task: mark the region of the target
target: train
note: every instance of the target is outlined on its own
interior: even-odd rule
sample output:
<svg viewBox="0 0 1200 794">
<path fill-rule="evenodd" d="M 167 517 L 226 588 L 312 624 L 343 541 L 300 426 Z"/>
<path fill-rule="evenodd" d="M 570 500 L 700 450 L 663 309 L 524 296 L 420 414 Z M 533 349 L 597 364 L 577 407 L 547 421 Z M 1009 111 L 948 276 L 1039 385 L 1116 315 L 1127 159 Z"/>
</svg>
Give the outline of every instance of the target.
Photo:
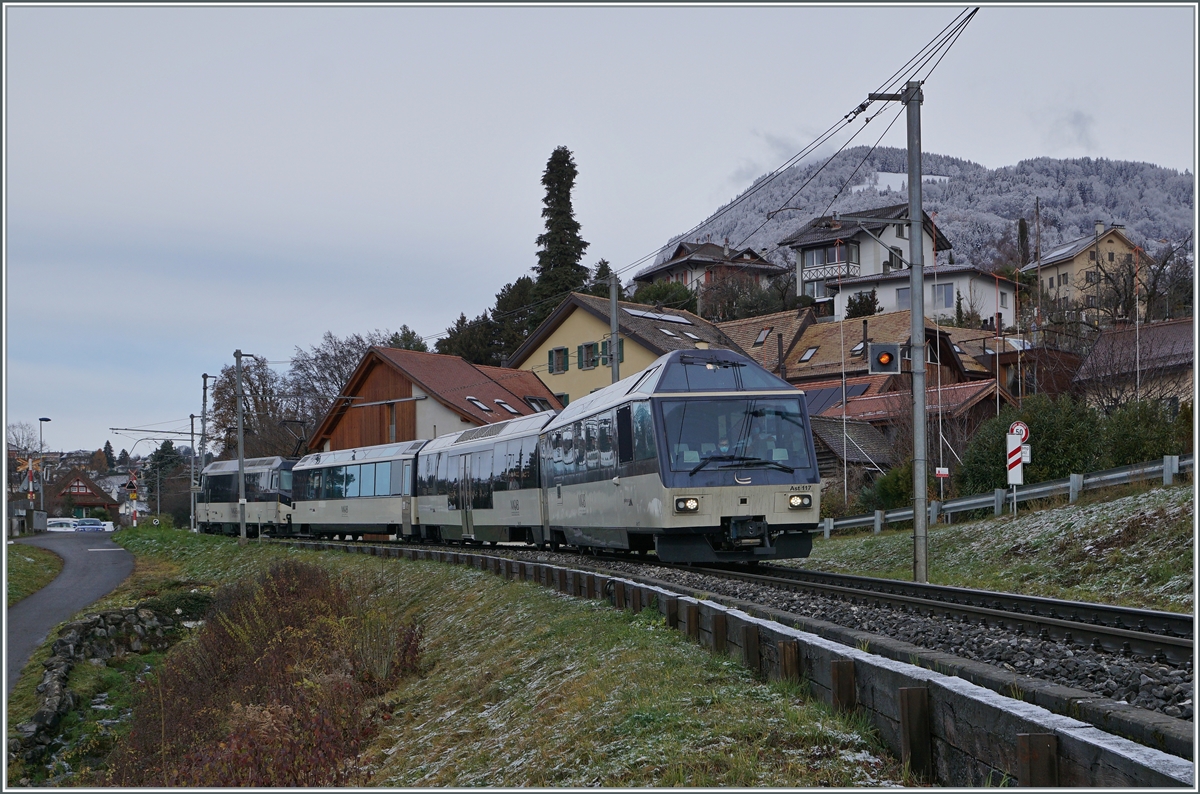
<svg viewBox="0 0 1200 794">
<path fill-rule="evenodd" d="M 297 461 L 278 456 L 244 459 L 247 533 L 256 537 L 260 532 L 274 536 L 290 534 L 292 506 L 292 470 Z M 202 470 L 201 489 L 196 498 L 196 520 L 199 531 L 211 534 L 240 535 L 240 518 L 238 490 L 238 463 L 235 459 L 212 462 Z"/>
<path fill-rule="evenodd" d="M 308 454 L 287 468 L 292 490 L 277 495 L 278 514 L 260 526 L 273 537 L 324 537 L 466 544 L 518 542 L 556 550 L 565 546 L 591 552 L 655 553 L 662 561 L 692 563 L 755 561 L 808 556 L 820 514 L 820 477 L 803 393 L 739 352 L 714 348 L 668 352 L 642 371 L 570 403 L 563 411 L 546 411 L 423 440 Z M 238 505 L 207 505 L 205 514 L 223 517 L 206 525 L 225 530 Z M 205 468 L 201 496 L 208 499 L 210 478 L 227 476 L 229 460 Z M 285 473 L 283 459 L 271 459 L 262 471 Z"/>
</svg>

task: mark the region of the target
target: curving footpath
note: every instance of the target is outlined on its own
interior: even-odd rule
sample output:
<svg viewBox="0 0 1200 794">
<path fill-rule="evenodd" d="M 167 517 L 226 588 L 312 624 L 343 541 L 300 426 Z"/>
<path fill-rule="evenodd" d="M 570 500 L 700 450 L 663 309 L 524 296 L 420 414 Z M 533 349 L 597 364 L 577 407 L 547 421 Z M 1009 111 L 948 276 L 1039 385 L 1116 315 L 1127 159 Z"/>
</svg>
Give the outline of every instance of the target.
<svg viewBox="0 0 1200 794">
<path fill-rule="evenodd" d="M 109 533 L 47 533 L 16 539 L 15 544 L 37 546 L 54 552 L 63 559 L 64 565 L 60 573 L 50 584 L 8 609 L 6 617 L 7 631 L 6 655 L 7 673 L 6 694 L 11 692 L 29 658 L 54 627 L 113 590 L 129 576 L 134 566 L 134 556 L 116 544 Z"/>
</svg>

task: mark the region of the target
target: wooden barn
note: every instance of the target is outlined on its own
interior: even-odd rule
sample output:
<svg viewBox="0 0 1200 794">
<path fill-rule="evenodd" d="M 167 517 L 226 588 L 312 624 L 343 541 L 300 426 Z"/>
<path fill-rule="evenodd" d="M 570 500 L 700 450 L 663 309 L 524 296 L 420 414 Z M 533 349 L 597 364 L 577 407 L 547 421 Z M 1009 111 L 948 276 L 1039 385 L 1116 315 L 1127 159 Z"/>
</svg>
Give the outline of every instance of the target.
<svg viewBox="0 0 1200 794">
<path fill-rule="evenodd" d="M 460 357 L 373 346 L 366 354 L 307 443 L 310 451 L 327 451 L 422 439 L 562 407 L 553 394 L 532 371 L 473 365 Z"/>
</svg>

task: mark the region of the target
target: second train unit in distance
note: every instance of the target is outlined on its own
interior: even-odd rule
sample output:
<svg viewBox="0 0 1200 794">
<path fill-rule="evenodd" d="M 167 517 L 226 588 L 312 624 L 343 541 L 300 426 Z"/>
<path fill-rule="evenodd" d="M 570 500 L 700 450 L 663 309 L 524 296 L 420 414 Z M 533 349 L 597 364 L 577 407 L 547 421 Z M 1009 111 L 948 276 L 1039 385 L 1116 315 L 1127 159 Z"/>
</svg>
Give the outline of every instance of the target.
<svg viewBox="0 0 1200 794">
<path fill-rule="evenodd" d="M 469 543 L 523 541 L 543 547 L 566 545 L 595 550 L 655 551 L 661 560 L 675 562 L 751 561 L 807 556 L 820 512 L 820 482 L 803 393 L 744 356 L 725 349 L 668 352 L 643 371 L 573 402 L 558 414 L 544 412 L 421 441 L 308 455 L 295 465 L 293 530 L 305 535 L 395 535 L 405 538 Z M 363 497 L 363 466 L 373 466 L 373 499 Z M 379 480 L 379 463 L 389 466 L 387 494 Z"/>
</svg>

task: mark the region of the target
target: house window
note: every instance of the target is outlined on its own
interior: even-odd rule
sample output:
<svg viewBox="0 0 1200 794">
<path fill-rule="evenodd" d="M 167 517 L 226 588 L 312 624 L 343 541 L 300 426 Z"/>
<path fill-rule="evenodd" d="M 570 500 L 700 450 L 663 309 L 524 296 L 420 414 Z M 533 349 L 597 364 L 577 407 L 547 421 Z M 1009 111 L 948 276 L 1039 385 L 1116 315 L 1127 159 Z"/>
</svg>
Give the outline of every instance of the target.
<svg viewBox="0 0 1200 794">
<path fill-rule="evenodd" d="M 1133 264 L 1133 253 L 1128 253 L 1123 255 L 1124 264 L 1129 265 Z"/>
<path fill-rule="evenodd" d="M 567 348 L 563 347 L 560 347 L 549 350 L 549 374 L 559 374 L 569 371 L 569 357 Z"/>
<path fill-rule="evenodd" d="M 753 347 L 762 346 L 772 330 L 772 327 L 764 327 L 756 338 L 752 346 Z"/>
<path fill-rule="evenodd" d="M 1001 291 L 1000 294 L 1000 308 L 1008 308 L 1008 298 L 1009 296 L 1007 292 Z"/>
<path fill-rule="evenodd" d="M 488 413 L 492 413 L 493 409 L 475 397 L 471 396 L 467 396 L 465 399 L 478 408 Z"/>
<path fill-rule="evenodd" d="M 814 282 L 804 282 L 804 291 L 806 295 L 815 298 L 826 297 L 825 282 L 812 281 Z"/>
<path fill-rule="evenodd" d="M 1109 251 L 1107 255 L 1109 263 L 1110 262 L 1114 262 L 1115 260 L 1115 256 L 1114 252 L 1110 251 Z"/>
<path fill-rule="evenodd" d="M 911 304 L 910 287 L 896 288 L 896 301 L 898 310 L 906 310 L 911 308 Z"/>
<path fill-rule="evenodd" d="M 896 233 L 896 237 L 901 239 L 905 239 L 907 234 L 907 223 L 901 223 L 896 225 L 895 229 Z"/>
<path fill-rule="evenodd" d="M 74 481 L 70 487 L 69 491 L 73 494 L 85 494 L 89 492 L 85 484 L 79 481 Z"/>
<path fill-rule="evenodd" d="M 952 284 L 935 284 L 931 290 L 933 308 L 943 308 L 947 309 L 953 307 L 954 295 L 954 289 Z"/>
<path fill-rule="evenodd" d="M 801 363 L 807 362 L 814 356 L 818 349 L 818 347 L 812 347 L 807 349 L 800 359 Z"/>
<path fill-rule="evenodd" d="M 598 352 L 596 343 L 592 342 L 577 346 L 577 359 L 578 365 L 581 370 L 594 369 L 597 365 Z"/>
<path fill-rule="evenodd" d="M 858 264 L 860 254 L 858 242 L 842 242 L 819 248 L 809 249 L 803 252 L 803 267 L 812 268 L 832 264 Z"/>
<path fill-rule="evenodd" d="M 1066 286 L 1068 281 L 1068 273 L 1061 273 L 1059 276 L 1059 286 Z"/>
<path fill-rule="evenodd" d="M 1092 250 L 1090 251 L 1089 252 L 1089 258 L 1092 262 L 1096 260 L 1096 251 Z"/>
<path fill-rule="evenodd" d="M 1086 270 L 1085 273 L 1085 282 L 1088 284 L 1094 284 L 1098 282 L 1098 273 L 1094 270 Z"/>
<path fill-rule="evenodd" d="M 1096 296 L 1092 295 L 1087 295 L 1085 299 L 1085 303 L 1087 308 L 1096 308 L 1098 304 Z"/>
<path fill-rule="evenodd" d="M 540 412 L 548 410 L 551 410 L 552 407 L 549 401 L 542 398 L 527 396 L 525 400 L 535 412 Z"/>
</svg>

